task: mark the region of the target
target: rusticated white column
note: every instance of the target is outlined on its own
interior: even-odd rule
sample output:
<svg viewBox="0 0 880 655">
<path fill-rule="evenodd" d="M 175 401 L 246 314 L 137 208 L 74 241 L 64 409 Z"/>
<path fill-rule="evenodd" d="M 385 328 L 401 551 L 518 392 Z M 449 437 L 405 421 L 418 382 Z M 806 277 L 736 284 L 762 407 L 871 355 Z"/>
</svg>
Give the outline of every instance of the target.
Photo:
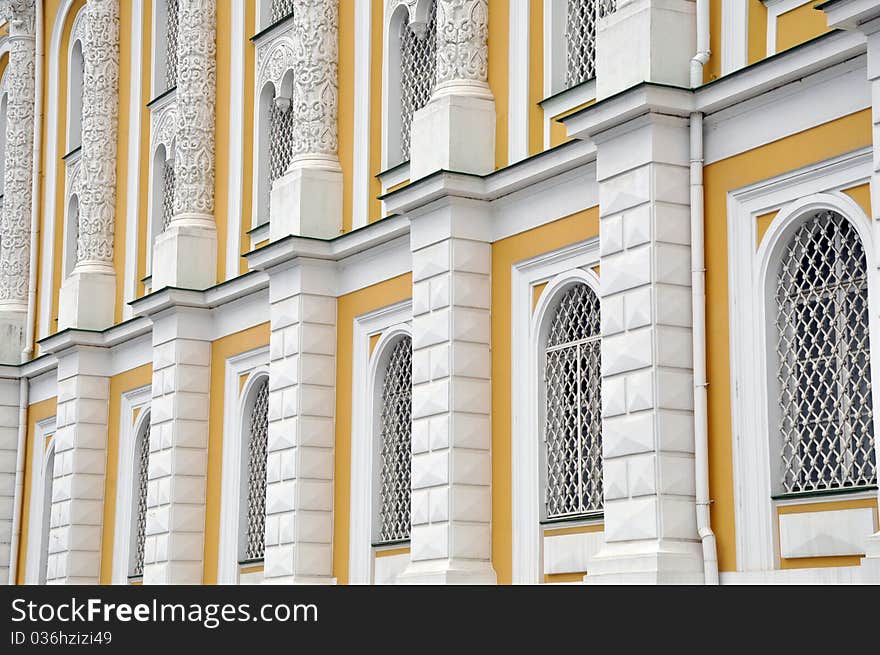
<svg viewBox="0 0 880 655">
<path fill-rule="evenodd" d="M 287 173 L 274 182 L 270 203 L 270 239 L 275 240 L 291 234 L 327 238 L 338 236 L 342 227 L 342 174 L 338 159 L 338 73 L 338 0 L 299 0 L 293 13 L 292 44 L 293 88 L 289 111 L 293 111 L 293 154 Z"/>
<path fill-rule="evenodd" d="M 58 322 L 59 329 L 72 328 L 101 330 L 111 326 L 115 318 L 116 279 L 113 264 L 115 224 L 119 73 L 119 0 L 87 0 L 83 43 L 84 75 L 82 110 L 82 149 L 76 260 L 75 268 L 61 286 Z"/>
<path fill-rule="evenodd" d="M 4 0 L 0 6 L 3 15 L 9 22 L 10 53 L 7 74 L 8 93 L 4 190 L 4 199 L 0 224 L 0 363 L 19 363 L 23 347 L 28 301 L 33 172 L 33 147 L 35 84 L 35 0 Z"/>
<path fill-rule="evenodd" d="M 484 202 L 450 197 L 410 213 L 413 268 L 413 356 L 411 562 L 398 579 L 406 584 L 494 584 L 497 580 L 491 562 L 490 374 L 491 236 L 489 207 Z"/>
<path fill-rule="evenodd" d="M 204 289 L 216 283 L 217 241 L 214 214 L 215 154 L 216 46 L 216 0 L 179 0 L 178 63 L 176 98 L 178 120 L 174 162 L 175 171 L 174 214 L 169 227 L 156 238 L 152 271 L 153 289 L 157 290 L 167 286 L 192 289 Z"/>
<path fill-rule="evenodd" d="M 54 353 L 58 360 L 58 390 L 57 429 L 55 439 L 55 463 L 46 578 L 48 584 L 98 584 L 100 575 L 107 439 L 108 434 L 110 351 L 106 348 L 93 345 L 93 333 L 62 332 L 43 343 L 44 351 Z"/>
<path fill-rule="evenodd" d="M 437 54 L 436 85 L 431 99 L 427 105 L 415 113 L 411 133 L 411 179 L 418 179 L 439 169 L 480 174 L 486 174 L 495 169 L 495 109 L 493 97 L 488 84 L 488 0 L 435 0 L 437 4 Z"/>
<path fill-rule="evenodd" d="M 335 263 L 320 260 L 296 259 L 269 269 L 271 326 L 270 347 L 269 420 L 267 474 L 265 577 L 266 583 L 332 583 L 332 559 L 336 328 Z"/>
<path fill-rule="evenodd" d="M 870 1 L 840 0 L 834 3 L 824 3 L 822 8 L 826 13 L 829 28 L 855 30 L 865 34 L 867 42 L 867 72 L 873 106 L 872 119 L 873 148 L 874 152 L 870 184 L 871 194 L 871 208 L 874 242 L 874 252 L 875 262 L 880 254 L 880 101 L 880 40 L 880 0 Z M 862 561 L 865 582 L 877 584 L 880 580 L 880 530 L 869 537 L 866 542 L 866 556 Z M 878 276 L 880 272 L 876 269 L 871 271 L 871 275 Z M 875 391 L 874 402 L 878 402 Z M 878 503 L 880 503 L 880 493 L 878 493 Z"/>
<path fill-rule="evenodd" d="M 201 584 L 203 571 L 209 404 L 211 316 L 207 308 L 195 306 L 199 303 L 194 300 L 180 305 L 175 304 L 153 315 L 153 366 L 150 445 L 144 571 L 143 584 Z"/>
</svg>

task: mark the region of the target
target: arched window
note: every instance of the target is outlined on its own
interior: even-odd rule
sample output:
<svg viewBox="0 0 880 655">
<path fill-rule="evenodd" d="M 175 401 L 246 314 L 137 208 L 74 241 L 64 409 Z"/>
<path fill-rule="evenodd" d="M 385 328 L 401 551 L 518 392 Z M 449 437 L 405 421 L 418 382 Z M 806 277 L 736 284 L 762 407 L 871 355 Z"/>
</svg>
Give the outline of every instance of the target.
<svg viewBox="0 0 880 655">
<path fill-rule="evenodd" d="M 545 407 L 544 426 L 544 472 L 545 480 L 544 519 L 556 519 L 585 515 L 602 511 L 603 505 L 601 413 L 600 302 L 594 291 L 587 284 L 579 283 L 565 290 L 549 326 L 544 360 Z"/>
<path fill-rule="evenodd" d="M 286 173 L 292 159 L 294 146 L 294 112 L 289 95 L 292 84 L 292 73 L 288 72 L 283 77 L 280 85 L 283 90 L 280 94 L 276 91 L 275 84 L 268 81 L 264 86 L 259 98 L 260 110 L 258 119 L 259 139 L 255 171 L 258 199 L 255 218 L 255 227 L 269 222 L 271 192 L 274 183 Z"/>
<path fill-rule="evenodd" d="M 407 540 L 410 536 L 412 440 L 412 342 L 410 336 L 404 336 L 389 346 L 390 353 L 381 378 L 381 388 L 376 390 L 377 431 L 378 435 L 376 470 L 378 474 L 376 485 L 377 490 L 376 543 L 381 544 Z"/>
<path fill-rule="evenodd" d="M 84 82 L 84 66 L 83 43 L 85 24 L 85 8 L 83 8 L 77 16 L 74 22 L 69 54 L 67 126 L 67 152 L 69 153 L 81 147 L 82 139 L 82 113 Z"/>
<path fill-rule="evenodd" d="M 48 563 L 51 545 L 49 537 L 52 525 L 52 504 L 54 473 L 55 449 L 55 441 L 52 437 L 46 449 L 43 471 L 43 480 L 41 540 L 42 549 L 40 553 L 39 584 L 45 584 L 48 578 Z"/>
<path fill-rule="evenodd" d="M 242 464 L 246 467 L 243 471 L 241 497 L 247 501 L 240 504 L 240 563 L 263 559 L 265 552 L 265 503 L 266 499 L 269 387 L 268 378 L 264 376 L 253 387 L 247 402 L 244 406 L 246 419 L 243 442 Z"/>
<path fill-rule="evenodd" d="M 412 122 L 415 112 L 425 106 L 430 99 L 436 81 L 436 0 L 431 0 L 427 23 L 424 34 L 417 34 L 406 20 L 400 24 L 399 42 L 400 46 L 399 69 L 400 81 L 400 154 L 398 163 L 408 160 L 410 156 L 410 139 Z"/>
<path fill-rule="evenodd" d="M 564 38 L 566 47 L 565 88 L 569 88 L 587 80 L 594 78 L 596 74 L 596 38 L 599 19 L 615 10 L 616 0 L 568 0 Z"/>
<path fill-rule="evenodd" d="M 144 569 L 144 553 L 146 534 L 147 497 L 149 455 L 150 451 L 150 417 L 148 413 L 142 421 L 140 430 L 135 443 L 133 472 L 134 472 L 131 514 L 132 520 L 132 534 L 130 543 L 129 562 L 129 578 L 142 577 Z"/>
<path fill-rule="evenodd" d="M 841 215 L 832 211 L 820 211 L 804 222 L 793 235 L 784 252 L 779 266 L 775 293 L 778 367 L 777 371 L 781 469 L 777 489 L 784 493 L 810 492 L 827 489 L 859 487 L 876 484 L 877 479 L 871 386 L 867 265 L 862 243 L 853 225 Z"/>
</svg>

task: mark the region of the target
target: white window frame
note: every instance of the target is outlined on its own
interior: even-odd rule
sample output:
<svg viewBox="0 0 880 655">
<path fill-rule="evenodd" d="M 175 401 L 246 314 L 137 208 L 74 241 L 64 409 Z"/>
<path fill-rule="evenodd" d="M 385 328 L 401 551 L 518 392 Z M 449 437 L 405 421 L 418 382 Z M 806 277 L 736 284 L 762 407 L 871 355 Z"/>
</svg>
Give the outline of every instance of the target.
<svg viewBox="0 0 880 655">
<path fill-rule="evenodd" d="M 778 19 L 781 15 L 800 7 L 811 2 L 813 0 L 763 0 L 767 10 L 766 51 L 766 56 L 769 57 L 777 53 L 777 33 Z"/>
<path fill-rule="evenodd" d="M 225 363 L 223 443 L 222 453 L 221 516 L 218 550 L 218 563 L 217 578 L 218 584 L 239 584 L 241 580 L 239 557 L 241 540 L 242 512 L 246 510 L 246 500 L 242 496 L 242 489 L 247 479 L 244 474 L 248 463 L 244 455 L 247 445 L 244 440 L 249 429 L 250 415 L 246 412 L 248 400 L 252 403 L 253 391 L 258 383 L 269 375 L 269 346 L 260 347 L 228 358 Z M 241 378 L 247 376 L 245 384 L 241 385 Z"/>
<path fill-rule="evenodd" d="M 238 433 L 240 449 L 238 530 L 238 543 L 237 556 L 240 564 L 244 562 L 244 555 L 247 524 L 250 468 L 249 463 L 249 449 L 252 437 L 252 416 L 259 388 L 263 383 L 268 384 L 269 378 L 268 367 L 260 367 L 250 373 L 243 387 L 239 401 L 239 414 Z M 247 562 L 249 566 L 255 562 Z"/>
<path fill-rule="evenodd" d="M 512 575 L 514 584 L 537 584 L 543 581 L 543 485 L 543 422 L 544 418 L 542 362 L 546 331 L 562 293 L 575 283 L 586 283 L 601 298 L 598 275 L 591 269 L 599 264 L 599 238 L 592 238 L 513 264 L 511 272 L 511 379 L 524 382 L 511 385 L 512 529 Z M 535 286 L 547 283 L 533 311 L 533 295 Z"/>
<path fill-rule="evenodd" d="M 52 416 L 36 423 L 33 438 L 33 453 L 30 472 L 31 488 L 29 514 L 29 525 L 33 526 L 28 533 L 25 578 L 26 584 L 46 584 L 46 567 L 51 528 L 51 514 L 52 498 L 46 499 L 45 488 L 47 481 L 46 475 L 51 476 L 54 484 L 54 471 L 48 471 L 46 466 L 55 447 L 56 417 Z M 49 529 L 44 528 L 49 521 Z M 51 438 L 50 442 L 46 444 L 47 438 Z M 48 507 L 49 515 L 45 514 Z"/>
<path fill-rule="evenodd" d="M 731 412 L 732 426 L 737 572 L 769 572 L 777 568 L 779 553 L 771 463 L 778 455 L 774 449 L 775 370 L 771 356 L 776 344 L 770 342 L 771 328 L 776 316 L 775 298 L 766 293 L 767 285 L 775 280 L 777 263 L 793 232 L 819 210 L 835 211 L 852 223 L 862 240 L 867 260 L 869 306 L 875 309 L 880 298 L 880 273 L 877 269 L 878 224 L 870 219 L 856 202 L 841 190 L 868 183 L 871 177 L 871 148 L 864 148 L 842 156 L 820 162 L 729 193 L 727 205 L 728 257 L 730 292 L 730 333 Z M 757 247 L 757 216 L 779 211 Z M 880 343 L 880 315 L 872 309 L 870 314 L 869 339 L 871 344 Z M 877 347 L 873 347 L 871 353 L 872 389 L 878 389 L 880 358 Z M 880 414 L 874 401 L 874 424 L 879 425 Z"/>
<path fill-rule="evenodd" d="M 135 488 L 137 473 L 137 442 L 149 423 L 152 389 L 149 385 L 122 393 L 120 403 L 120 417 L 117 465 L 117 492 L 115 514 L 111 583 L 124 585 L 129 583 L 129 573 L 136 528 L 133 509 L 136 503 Z"/>
<path fill-rule="evenodd" d="M 81 146 L 82 111 L 82 106 L 84 91 L 84 35 L 87 5 L 83 5 L 75 18 L 72 26 L 67 55 L 68 65 L 67 94 L 67 131 L 65 145 L 67 154 Z M 76 89 L 82 89 L 82 93 L 77 100 L 72 92 Z M 77 47 L 79 48 L 78 53 L 77 61 Z"/>
<path fill-rule="evenodd" d="M 374 509 L 375 497 L 375 446 L 377 438 L 377 423 L 375 419 L 375 392 L 379 360 L 378 354 L 386 350 L 389 343 L 407 333 L 411 338 L 412 303 L 410 299 L 356 317 L 353 322 L 353 348 L 351 451 L 351 471 L 349 577 L 350 584 L 370 584 L 373 580 L 373 538 L 375 527 Z M 375 335 L 382 335 L 371 353 L 370 342 Z M 364 493 L 364 489 L 370 489 L 372 493 Z"/>
</svg>

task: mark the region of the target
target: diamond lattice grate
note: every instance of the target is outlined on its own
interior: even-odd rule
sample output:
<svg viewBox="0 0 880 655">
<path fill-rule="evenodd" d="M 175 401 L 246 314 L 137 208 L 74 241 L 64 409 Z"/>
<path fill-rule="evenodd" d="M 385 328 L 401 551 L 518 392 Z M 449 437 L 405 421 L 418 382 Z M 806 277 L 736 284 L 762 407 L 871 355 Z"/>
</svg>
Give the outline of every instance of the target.
<svg viewBox="0 0 880 655">
<path fill-rule="evenodd" d="M 412 431 L 411 416 L 412 394 L 412 341 L 406 336 L 397 343 L 392 351 L 383 381 L 381 400 L 382 404 L 380 417 L 381 439 L 380 451 L 381 467 L 379 486 L 379 542 L 388 542 L 408 539 L 410 534 L 411 481 L 411 439 Z"/>
</svg>

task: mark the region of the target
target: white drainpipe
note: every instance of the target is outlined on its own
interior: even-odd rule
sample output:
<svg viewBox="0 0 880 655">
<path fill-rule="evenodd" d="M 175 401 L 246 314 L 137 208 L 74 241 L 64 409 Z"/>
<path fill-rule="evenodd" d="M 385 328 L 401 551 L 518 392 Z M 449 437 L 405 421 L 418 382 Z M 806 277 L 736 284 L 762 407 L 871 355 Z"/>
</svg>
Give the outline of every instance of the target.
<svg viewBox="0 0 880 655">
<path fill-rule="evenodd" d="M 32 204 L 28 300 L 27 319 L 25 325 L 25 347 L 22 353 L 22 364 L 32 359 L 34 348 L 37 252 L 39 233 L 40 204 L 39 199 L 40 160 L 42 137 L 44 49 L 43 27 L 44 19 L 42 2 L 36 2 L 35 39 L 35 85 L 34 140 L 32 176 Z M 29 381 L 23 374 L 20 380 L 20 401 L 16 467 L 13 506 L 12 527 L 8 584 L 16 584 L 18 561 L 18 555 L 21 533 L 21 520 L 24 509 L 22 505 L 23 493 L 25 453 L 27 430 L 27 411 L 29 400 Z"/>
<path fill-rule="evenodd" d="M 702 543 L 705 584 L 717 585 L 719 580 L 716 539 L 711 527 L 710 508 L 708 446 L 707 393 L 705 267 L 703 161 L 703 113 L 695 112 L 690 115 L 690 206 L 691 230 L 694 394 L 696 510 L 698 532 Z M 703 67 L 710 57 L 709 0 L 697 0 L 697 53 L 691 61 L 690 84 L 693 89 L 703 84 Z"/>
</svg>

